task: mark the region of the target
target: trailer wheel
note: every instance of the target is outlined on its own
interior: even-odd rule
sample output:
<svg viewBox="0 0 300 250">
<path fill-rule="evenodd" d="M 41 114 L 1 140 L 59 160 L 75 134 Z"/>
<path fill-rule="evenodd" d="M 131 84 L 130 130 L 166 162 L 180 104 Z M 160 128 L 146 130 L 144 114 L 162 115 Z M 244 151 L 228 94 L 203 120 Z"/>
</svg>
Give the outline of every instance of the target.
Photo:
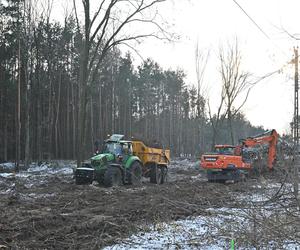
<svg viewBox="0 0 300 250">
<path fill-rule="evenodd" d="M 160 184 L 162 184 L 166 182 L 167 182 L 167 174 L 168 170 L 167 167 L 162 167 L 161 170 L 161 175 Z"/>
<path fill-rule="evenodd" d="M 122 183 L 122 174 L 120 169 L 116 167 L 109 167 L 106 171 L 104 175 L 104 180 L 103 182 L 105 187 L 120 186 Z"/>
<path fill-rule="evenodd" d="M 162 173 L 161 168 L 160 168 L 155 164 L 154 163 L 151 167 L 150 172 L 150 183 L 159 184 L 161 181 L 161 177 Z"/>
<path fill-rule="evenodd" d="M 141 183 L 142 171 L 141 164 L 139 162 L 135 161 L 130 167 L 129 169 L 128 176 L 128 183 L 134 185 L 139 185 Z"/>
</svg>

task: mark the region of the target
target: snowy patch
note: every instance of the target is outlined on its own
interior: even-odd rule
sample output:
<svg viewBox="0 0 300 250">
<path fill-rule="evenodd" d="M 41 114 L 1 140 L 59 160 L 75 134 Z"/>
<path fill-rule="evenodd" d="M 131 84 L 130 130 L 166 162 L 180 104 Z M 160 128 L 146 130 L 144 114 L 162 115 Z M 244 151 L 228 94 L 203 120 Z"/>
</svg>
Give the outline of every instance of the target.
<svg viewBox="0 0 300 250">
<path fill-rule="evenodd" d="M 42 163 L 41 165 L 35 164 L 31 164 L 27 171 L 21 173 L 23 174 L 30 173 L 49 174 L 64 174 L 68 175 L 69 174 L 73 174 L 73 170 L 75 166 L 75 165 L 62 162 L 55 162 L 54 164 L 52 163 Z"/>
<path fill-rule="evenodd" d="M 11 188 L 4 190 L 5 191 L 0 191 L 0 194 L 4 195 L 5 194 L 9 194 L 15 191 L 13 190 L 15 189 L 9 189 Z"/>
<path fill-rule="evenodd" d="M 25 171 L 21 171 L 15 175 L 18 177 L 23 178 L 27 178 L 31 176 L 41 176 L 45 177 L 51 175 L 72 175 L 75 165 L 67 163 L 61 162 L 56 162 L 54 163 L 43 163 L 39 165 L 35 163 L 31 164 L 29 168 Z"/>
<path fill-rule="evenodd" d="M 169 166 L 170 170 L 172 168 L 191 169 L 199 169 L 200 167 L 200 163 L 199 161 L 195 161 L 187 159 L 179 160 L 181 159 L 176 159 L 172 160 Z"/>
<path fill-rule="evenodd" d="M 0 173 L 0 177 L 6 178 L 10 178 L 15 176 L 15 174 L 13 173 Z"/>
<path fill-rule="evenodd" d="M 15 164 L 11 162 L 7 162 L 5 163 L 1 163 L 0 166 L 0 172 L 13 172 L 15 169 Z"/>
<path fill-rule="evenodd" d="M 245 235 L 252 235 L 252 219 L 249 214 L 253 212 L 251 207 L 246 209 L 238 208 L 232 208 L 222 207 L 220 208 L 210 208 L 205 210 L 209 215 L 189 218 L 184 220 L 180 220 L 168 223 L 160 223 L 144 229 L 144 231 L 131 236 L 114 245 L 105 247 L 104 249 L 108 250 L 151 249 L 185 249 L 189 250 L 200 249 L 211 249 L 215 250 L 222 249 L 230 249 L 232 240 L 235 241 L 237 249 L 256 249 L 253 247 L 249 246 L 250 243 L 246 241 L 246 245 L 239 245 L 238 239 L 241 232 Z M 282 249 L 298 249 L 299 245 L 293 242 L 285 242 Z M 276 242 L 268 242 L 274 246 L 276 246 Z M 269 249 L 264 247 L 262 245 L 262 249 Z"/>
<path fill-rule="evenodd" d="M 229 249 L 231 241 L 236 233 L 233 226 L 232 231 L 228 236 L 220 236 L 219 229 L 231 223 L 234 225 L 244 223 L 244 218 L 236 218 L 236 214 L 240 213 L 244 213 L 244 211 L 239 209 L 223 208 L 212 208 L 206 210 L 213 215 L 204 216 L 200 216 L 183 220 L 179 220 L 174 222 L 157 224 L 151 227 L 148 232 L 141 232 L 126 239 L 118 244 L 104 248 L 106 250 L 116 250 L 139 249 L 192 249 L 190 250 L 199 249 Z M 232 237 L 229 236 L 231 233 Z"/>
<path fill-rule="evenodd" d="M 30 193 L 28 194 L 21 194 L 21 199 L 28 201 L 29 200 L 39 199 L 44 198 L 53 197 L 56 195 L 54 194 L 42 194 Z"/>
<path fill-rule="evenodd" d="M 11 171 L 5 171 L 5 173 L 0 173 L 0 194 L 8 194 L 14 191 L 11 186 L 12 183 L 7 181 L 19 182 L 26 189 L 30 189 L 39 186 L 47 185 L 51 180 L 51 178 L 55 178 L 58 177 L 61 181 L 65 181 L 70 182 L 73 176 L 73 170 L 75 167 L 75 163 L 70 161 L 51 161 L 53 162 L 39 164 L 35 163 L 30 164 L 29 168 L 25 170 L 21 170 L 20 172 L 16 173 L 11 173 Z M 12 166 L 12 164 L 4 163 L 9 166 Z M 31 200 L 34 197 L 30 197 Z"/>
<path fill-rule="evenodd" d="M 208 249 L 219 250 L 226 248 L 230 249 L 230 241 L 223 239 L 219 239 L 212 243 L 207 244 L 203 239 L 205 238 L 208 231 L 209 227 L 203 217 L 198 217 L 194 219 L 180 220 L 175 222 L 169 223 L 164 223 L 158 224 L 152 227 L 149 232 L 141 232 L 126 239 L 122 241 L 122 243 L 111 246 L 104 248 L 106 250 L 116 250 L 139 249 L 143 250 L 154 249 Z"/>
</svg>

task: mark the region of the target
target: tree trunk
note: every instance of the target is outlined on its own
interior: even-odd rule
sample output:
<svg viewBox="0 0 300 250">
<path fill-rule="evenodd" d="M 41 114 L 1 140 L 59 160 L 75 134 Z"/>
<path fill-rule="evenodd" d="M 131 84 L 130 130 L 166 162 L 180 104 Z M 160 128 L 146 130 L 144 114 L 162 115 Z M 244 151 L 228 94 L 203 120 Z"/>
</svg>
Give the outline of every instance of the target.
<svg viewBox="0 0 300 250">
<path fill-rule="evenodd" d="M 21 48 L 20 39 L 19 37 L 18 46 L 18 75 L 17 94 L 17 106 L 16 133 L 16 171 L 18 172 L 20 169 L 20 163 L 21 151 L 20 153 L 21 147 Z"/>
<path fill-rule="evenodd" d="M 71 90 L 72 106 L 72 159 L 75 159 L 76 151 L 76 147 L 77 143 L 76 138 L 76 133 L 77 129 L 76 122 L 76 104 L 75 95 L 74 84 L 73 82 Z"/>
<path fill-rule="evenodd" d="M 56 110 L 55 129 L 55 157 L 58 158 L 59 158 L 59 144 L 58 127 L 59 115 L 60 109 L 60 105 L 61 87 L 62 78 L 62 74 L 60 71 L 59 75 L 59 79 L 58 84 L 59 84 L 58 89 L 57 103 Z"/>
<path fill-rule="evenodd" d="M 8 122 L 6 118 L 4 121 L 4 131 L 3 146 L 3 160 L 6 161 L 8 160 L 7 150 L 8 142 L 8 133 L 7 135 L 8 131 L 7 130 Z"/>
<path fill-rule="evenodd" d="M 86 111 L 87 99 L 88 77 L 87 72 L 88 68 L 89 48 L 89 41 L 84 39 L 83 44 L 83 51 L 81 55 L 80 75 L 79 94 L 79 113 L 77 135 L 78 140 L 77 145 L 77 167 L 80 167 L 81 164 L 83 159 L 83 153 L 85 145 L 84 146 L 85 138 L 85 134 L 86 128 L 85 130 L 86 120 Z M 87 30 L 90 27 L 86 27 Z M 87 36 L 86 39 L 88 39 Z"/>
<path fill-rule="evenodd" d="M 235 143 L 234 138 L 234 134 L 232 124 L 232 115 L 231 110 L 228 110 L 228 128 L 230 132 L 230 138 L 231 136 L 230 140 L 231 138 L 231 144 L 234 145 Z"/>
<path fill-rule="evenodd" d="M 102 86 L 100 85 L 102 85 L 100 82 L 99 89 L 99 95 L 98 102 L 99 100 L 98 104 L 99 102 L 99 116 L 98 123 L 100 123 L 96 126 L 98 126 L 98 135 L 101 139 L 103 135 L 104 137 L 102 129 L 103 128 L 102 123 L 103 125 L 102 110 Z"/>
<path fill-rule="evenodd" d="M 69 159 L 71 156 L 71 144 L 70 137 L 72 130 L 71 131 L 70 120 L 70 83 L 67 83 L 67 92 L 66 109 L 67 114 L 66 121 L 66 130 L 64 134 L 65 134 L 66 152 L 66 157 Z"/>
<path fill-rule="evenodd" d="M 93 99 L 91 94 L 90 101 L 90 124 L 91 128 L 90 133 L 91 141 L 90 146 L 91 144 L 91 152 L 94 152 L 94 143 L 95 139 L 94 130 L 94 119 L 93 104 Z"/>
<path fill-rule="evenodd" d="M 25 167 L 27 167 L 29 166 L 30 158 L 30 85 L 31 87 L 29 73 L 28 69 L 26 69 L 26 80 L 27 84 L 26 89 L 26 113 L 25 132 L 26 133 L 25 140 Z"/>
</svg>

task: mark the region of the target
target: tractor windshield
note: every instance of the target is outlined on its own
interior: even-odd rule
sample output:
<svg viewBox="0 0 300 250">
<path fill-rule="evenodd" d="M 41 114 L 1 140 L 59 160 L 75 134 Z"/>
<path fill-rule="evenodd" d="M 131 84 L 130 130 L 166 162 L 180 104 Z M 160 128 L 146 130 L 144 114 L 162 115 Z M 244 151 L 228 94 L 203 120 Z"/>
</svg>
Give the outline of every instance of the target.
<svg viewBox="0 0 300 250">
<path fill-rule="evenodd" d="M 215 147 L 215 151 L 217 154 L 226 155 L 233 155 L 234 153 L 234 147 L 217 147 L 216 149 Z"/>
<path fill-rule="evenodd" d="M 109 142 L 105 144 L 104 151 L 106 153 L 111 153 L 117 155 L 121 155 L 122 153 L 122 147 L 120 143 L 113 142 Z"/>
</svg>

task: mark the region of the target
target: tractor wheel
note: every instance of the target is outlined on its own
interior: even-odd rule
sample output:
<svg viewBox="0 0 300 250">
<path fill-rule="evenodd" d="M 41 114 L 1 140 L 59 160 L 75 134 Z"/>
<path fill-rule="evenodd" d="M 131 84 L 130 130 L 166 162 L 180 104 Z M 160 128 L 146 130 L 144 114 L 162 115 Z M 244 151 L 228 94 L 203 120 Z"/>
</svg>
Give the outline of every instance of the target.
<svg viewBox="0 0 300 250">
<path fill-rule="evenodd" d="M 116 186 L 120 186 L 122 183 L 122 174 L 120 169 L 116 167 L 109 167 L 106 171 L 104 175 L 104 180 L 103 182 L 104 186 L 109 187 Z"/>
<path fill-rule="evenodd" d="M 139 185 L 141 183 L 142 171 L 141 164 L 138 162 L 136 161 L 129 167 L 128 172 L 128 183 L 134 185 Z"/>
<path fill-rule="evenodd" d="M 161 177 L 162 173 L 161 168 L 160 168 L 155 164 L 154 163 L 151 167 L 150 172 L 150 183 L 159 184 L 161 181 Z"/>
<path fill-rule="evenodd" d="M 161 170 L 161 175 L 160 184 L 162 184 L 166 182 L 167 182 L 167 174 L 168 170 L 167 167 L 162 167 Z"/>
</svg>

